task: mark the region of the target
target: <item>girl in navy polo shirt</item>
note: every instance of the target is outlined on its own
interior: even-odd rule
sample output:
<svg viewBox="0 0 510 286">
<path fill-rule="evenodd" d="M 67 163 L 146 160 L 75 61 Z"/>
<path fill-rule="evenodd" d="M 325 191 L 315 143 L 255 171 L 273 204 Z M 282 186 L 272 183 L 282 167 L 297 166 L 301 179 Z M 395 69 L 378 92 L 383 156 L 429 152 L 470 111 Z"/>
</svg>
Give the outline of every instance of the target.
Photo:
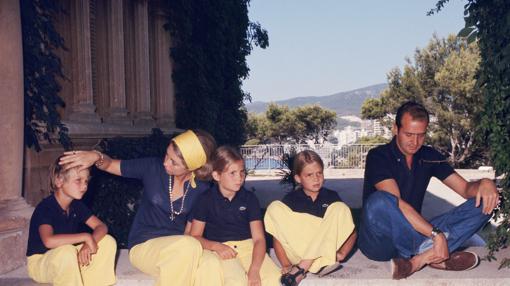
<svg viewBox="0 0 510 286">
<path fill-rule="evenodd" d="M 154 277 L 156 281 L 155 285 L 170 285 L 189 286 L 193 285 L 199 266 L 202 253 L 202 247 L 196 239 L 188 235 L 191 225 L 191 212 L 200 194 L 209 188 L 209 182 L 202 181 L 210 176 L 211 168 L 208 161 L 216 146 L 214 138 L 206 132 L 198 130 L 188 130 L 173 138 L 168 147 L 164 158 L 144 158 L 128 160 L 113 159 L 97 151 L 87 151 L 65 152 L 67 156 L 61 159 L 61 163 L 76 166 L 88 167 L 95 164 L 99 169 L 109 173 L 126 177 L 140 179 L 143 183 L 144 188 L 140 204 L 129 233 L 128 242 L 130 262 L 141 271 Z M 207 264 L 203 272 L 207 273 Z"/>
<path fill-rule="evenodd" d="M 219 262 L 221 269 L 218 276 L 207 278 L 207 285 L 279 285 L 280 272 L 278 268 L 265 252 L 266 245 L 259 202 L 253 193 L 245 190 L 242 186 L 246 175 L 243 158 L 235 148 L 223 146 L 217 149 L 212 158 L 213 170 L 212 175 L 216 183 L 210 190 L 201 196 L 194 212 L 194 217 L 191 229 L 191 235 L 197 238 L 201 243 L 204 249 L 203 259 L 214 259 Z"/>
<path fill-rule="evenodd" d="M 276 255 L 282 267 L 281 284 L 286 285 L 297 285 L 306 275 L 307 271 L 324 275 L 339 267 L 339 263 L 344 260 L 352 249 L 356 239 L 352 217 L 349 207 L 343 203 L 336 192 L 323 188 L 324 178 L 323 170 L 325 165 L 318 154 L 310 150 L 305 150 L 295 155 L 293 170 L 294 178 L 300 187 L 285 196 L 282 201 L 274 201 L 268 206 L 264 221 L 266 229 L 273 237 L 273 244 Z"/>
<path fill-rule="evenodd" d="M 116 242 L 111 236 L 107 235 L 107 226 L 95 216 L 91 212 L 80 200 L 87 190 L 89 175 L 89 169 L 79 170 L 77 167 L 65 170 L 58 164 L 60 157 L 56 161 L 50 168 L 50 182 L 52 194 L 40 202 L 35 209 L 31 219 L 30 224 L 27 252 L 27 266 L 29 277 L 39 283 L 50 283 L 63 286 L 74 285 L 111 285 L 115 283 L 114 262 L 116 251 Z M 86 224 L 93 230 L 92 234 L 78 231 L 82 224 Z"/>
</svg>

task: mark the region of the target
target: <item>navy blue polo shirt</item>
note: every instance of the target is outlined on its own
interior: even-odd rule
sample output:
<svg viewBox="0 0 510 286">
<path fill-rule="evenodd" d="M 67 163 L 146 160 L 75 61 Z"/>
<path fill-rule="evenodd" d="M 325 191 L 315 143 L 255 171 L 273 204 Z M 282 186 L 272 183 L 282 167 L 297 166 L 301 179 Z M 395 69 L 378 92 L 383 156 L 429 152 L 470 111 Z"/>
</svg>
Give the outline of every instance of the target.
<svg viewBox="0 0 510 286">
<path fill-rule="evenodd" d="M 363 191 L 363 202 L 367 199 L 369 195 L 377 191 L 374 185 L 386 179 L 394 179 L 398 185 L 401 198 L 412 206 L 417 212 L 421 212 L 421 210 L 426 189 L 432 176 L 437 178 L 442 181 L 452 174 L 454 170 L 447 162 L 446 158 L 436 150 L 429 146 L 423 146 L 414 154 L 411 169 L 407 166 L 404 154 L 398 149 L 395 136 L 389 144 L 382 145 L 370 150 L 367 155 Z"/>
<path fill-rule="evenodd" d="M 319 192 L 315 201 L 309 196 L 301 188 L 287 194 L 282 200 L 283 203 L 289 207 L 292 211 L 301 213 L 305 213 L 313 215 L 322 218 L 330 204 L 342 201 L 339 196 L 336 192 L 325 188 L 320 188 Z"/>
<path fill-rule="evenodd" d="M 143 192 L 140 204 L 131 227 L 128 239 L 128 248 L 154 238 L 173 235 L 182 235 L 193 208 L 199 195 L 209 188 L 210 183 L 196 180 L 197 186 L 194 190 L 190 185 L 184 203 L 183 212 L 179 215 L 174 215 L 174 220 L 170 220 L 169 177 L 164 167 L 162 158 L 140 158 L 142 159 L 124 160 L 121 161 L 121 175 L 124 177 L 134 178 L 142 180 L 143 186 Z M 174 212 L 181 210 L 182 197 L 173 202 Z M 187 181 L 184 185 L 185 190 L 189 182 Z"/>
<path fill-rule="evenodd" d="M 41 239 L 39 231 L 39 226 L 46 224 L 52 226 L 54 234 L 71 234 L 78 233 L 79 230 L 88 219 L 92 216 L 92 212 L 79 200 L 72 200 L 67 214 L 58 203 L 54 195 L 50 195 L 39 203 L 33 212 L 30 223 L 27 251 L 26 255 L 29 256 L 36 254 L 43 254 L 49 250 L 49 249 L 45 247 Z"/>
<path fill-rule="evenodd" d="M 251 238 L 250 222 L 258 220 L 262 220 L 260 205 L 257 198 L 253 193 L 248 191 L 243 188 L 237 192 L 231 201 L 224 197 L 219 190 L 218 186 L 214 185 L 211 189 L 201 196 L 194 211 L 194 219 L 206 223 L 203 237 L 210 240 L 220 242 L 245 240 Z"/>
</svg>

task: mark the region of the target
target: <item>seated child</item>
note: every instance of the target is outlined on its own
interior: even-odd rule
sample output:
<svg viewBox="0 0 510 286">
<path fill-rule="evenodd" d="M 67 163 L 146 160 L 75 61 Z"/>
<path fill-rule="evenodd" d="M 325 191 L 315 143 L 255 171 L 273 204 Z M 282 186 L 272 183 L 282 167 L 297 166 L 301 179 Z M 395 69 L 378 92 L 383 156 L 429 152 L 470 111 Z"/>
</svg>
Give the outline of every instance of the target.
<svg viewBox="0 0 510 286">
<path fill-rule="evenodd" d="M 217 149 L 212 158 L 212 176 L 216 183 L 213 187 L 201 196 L 195 208 L 190 234 L 200 241 L 204 249 L 202 260 L 213 259 L 218 261 L 221 271 L 209 271 L 212 275 L 206 279 L 197 274 L 196 284 L 203 280 L 207 280 L 206 285 L 279 285 L 280 272 L 278 268 L 266 253 L 266 245 L 259 202 L 253 193 L 245 190 L 243 186 L 246 174 L 242 156 L 232 147 L 222 146 Z M 219 272 L 219 277 L 214 275 Z"/>
<path fill-rule="evenodd" d="M 60 156 L 50 168 L 50 181 L 52 194 L 40 202 L 35 209 L 30 222 L 29 236 L 27 250 L 27 265 L 29 277 L 39 283 L 51 283 L 55 285 L 113 285 L 116 281 L 114 271 L 114 262 L 116 251 L 116 242 L 111 236 L 107 235 L 107 226 L 95 216 L 91 212 L 80 200 L 86 192 L 89 179 L 89 169 L 79 170 L 79 166 L 65 171 L 64 166 L 58 165 Z M 93 230 L 92 234 L 85 232 L 76 232 L 83 222 Z"/>
<path fill-rule="evenodd" d="M 324 178 L 323 171 L 324 167 L 323 162 L 318 154 L 306 149 L 295 156 L 293 167 L 294 179 L 300 185 L 297 189 L 287 194 L 282 201 L 274 201 L 268 207 L 264 220 L 266 229 L 273 237 L 273 244 L 276 255 L 282 267 L 281 284 L 286 285 L 298 285 L 308 271 L 321 274 L 329 272 L 339 266 L 339 262 L 343 261 L 353 248 L 356 238 L 353 221 L 349 207 L 343 203 L 336 192 L 323 188 Z"/>
</svg>

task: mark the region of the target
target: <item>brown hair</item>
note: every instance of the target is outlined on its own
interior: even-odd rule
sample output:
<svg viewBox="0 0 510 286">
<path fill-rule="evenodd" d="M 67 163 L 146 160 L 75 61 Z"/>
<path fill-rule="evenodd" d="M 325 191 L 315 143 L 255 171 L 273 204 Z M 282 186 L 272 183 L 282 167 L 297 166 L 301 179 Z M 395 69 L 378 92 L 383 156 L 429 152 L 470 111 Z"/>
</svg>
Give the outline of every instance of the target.
<svg viewBox="0 0 510 286">
<path fill-rule="evenodd" d="M 216 142 L 213 136 L 207 132 L 199 129 L 195 129 L 197 130 L 192 130 L 195 134 L 199 140 L 202 146 L 207 158 L 206 162 L 203 166 L 198 169 L 194 171 L 198 179 L 203 180 L 209 180 L 212 172 L 211 161 L 211 157 L 216 148 Z M 176 154 L 181 160 L 184 165 L 188 168 L 181 152 L 177 145 L 171 140 L 170 144 L 173 148 Z"/>
<path fill-rule="evenodd" d="M 425 107 L 422 105 L 416 102 L 411 101 L 407 101 L 400 106 L 397 111 L 395 121 L 397 128 L 401 128 L 402 126 L 402 118 L 404 114 L 408 113 L 414 121 L 424 121 L 428 123 L 429 123 L 429 114 Z"/>
<path fill-rule="evenodd" d="M 65 165 L 60 165 L 59 163 L 60 159 L 65 155 L 61 155 L 56 158 L 56 160 L 50 165 L 49 172 L 49 182 L 50 192 L 54 192 L 57 191 L 56 180 L 62 177 L 67 181 L 68 177 L 69 173 L 73 170 L 78 170 L 80 166 L 75 167 L 65 170 Z"/>
<path fill-rule="evenodd" d="M 324 168 L 324 164 L 320 156 L 315 152 L 311 150 L 304 150 L 295 155 L 293 162 L 293 171 L 294 175 L 300 175 L 300 174 L 306 165 L 309 164 L 316 162 L 320 165 L 323 170 Z"/>
<path fill-rule="evenodd" d="M 226 169 L 228 165 L 244 159 L 237 149 L 231 146 L 220 146 L 214 153 L 212 157 L 212 170 L 216 172 L 221 172 Z"/>
</svg>

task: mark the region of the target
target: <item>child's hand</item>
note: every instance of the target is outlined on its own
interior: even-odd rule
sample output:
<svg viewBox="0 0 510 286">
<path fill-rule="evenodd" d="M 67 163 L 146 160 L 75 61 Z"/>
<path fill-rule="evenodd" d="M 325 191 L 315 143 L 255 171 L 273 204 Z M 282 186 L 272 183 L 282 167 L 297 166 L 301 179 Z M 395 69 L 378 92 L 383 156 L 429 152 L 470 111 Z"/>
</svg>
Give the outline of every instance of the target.
<svg viewBox="0 0 510 286">
<path fill-rule="evenodd" d="M 237 254 L 237 252 L 229 246 L 226 245 L 221 243 L 218 243 L 215 247 L 214 251 L 220 256 L 220 258 L 224 260 L 229 259 L 235 258 Z"/>
<path fill-rule="evenodd" d="M 248 285 L 251 286 L 261 286 L 261 280 L 259 271 L 253 270 L 252 271 L 251 267 L 247 274 L 248 280 Z"/>
<path fill-rule="evenodd" d="M 88 234 L 87 238 L 84 242 L 84 245 L 88 245 L 87 246 L 90 250 L 91 254 L 93 254 L 97 253 L 98 246 L 96 242 L 92 236 L 93 235 Z"/>
<path fill-rule="evenodd" d="M 78 261 L 80 266 L 87 266 L 90 264 L 91 260 L 92 253 L 90 247 L 86 244 L 84 243 L 78 253 Z"/>
</svg>

